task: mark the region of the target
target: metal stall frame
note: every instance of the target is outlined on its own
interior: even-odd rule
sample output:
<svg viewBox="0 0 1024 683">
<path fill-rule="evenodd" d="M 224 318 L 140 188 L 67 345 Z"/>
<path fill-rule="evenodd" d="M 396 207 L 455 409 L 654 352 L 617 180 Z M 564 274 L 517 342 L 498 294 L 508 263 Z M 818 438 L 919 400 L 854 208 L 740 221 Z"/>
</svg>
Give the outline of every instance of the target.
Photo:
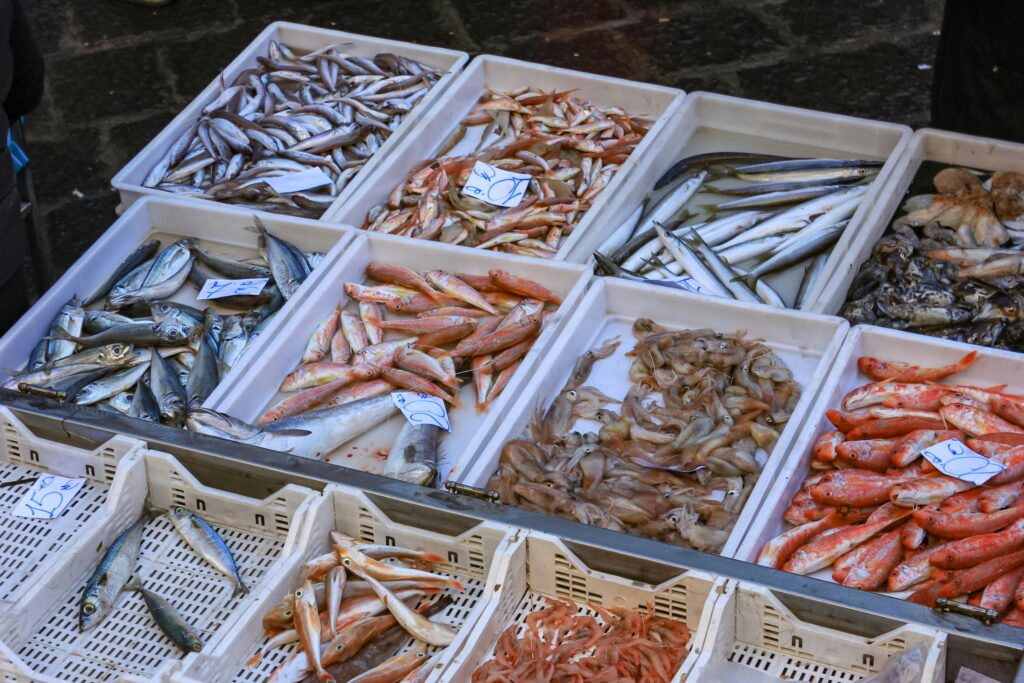
<svg viewBox="0 0 1024 683">
<path fill-rule="evenodd" d="M 1011 626 L 985 624 L 970 615 L 942 611 L 877 594 L 767 568 L 748 563 L 488 502 L 474 497 L 433 490 L 315 460 L 311 460 L 180 430 L 86 407 L 60 405 L 45 399 L 0 389 L 0 404 L 8 407 L 38 436 L 81 446 L 96 446 L 118 433 L 146 441 L 150 447 L 173 455 L 203 483 L 211 483 L 239 494 L 260 497 L 288 482 L 319 490 L 334 482 L 362 490 L 395 521 L 415 520 L 421 527 L 428 518 L 433 531 L 455 534 L 486 520 L 543 532 L 556 537 L 593 570 L 609 572 L 655 585 L 685 569 L 702 570 L 721 577 L 757 584 L 770 589 L 797 617 L 811 623 L 840 628 L 863 635 L 890 630 L 905 621 L 947 632 L 947 675 L 952 678 L 963 664 L 1014 683 L 1024 683 L 1024 638 L 1021 631 Z"/>
</svg>

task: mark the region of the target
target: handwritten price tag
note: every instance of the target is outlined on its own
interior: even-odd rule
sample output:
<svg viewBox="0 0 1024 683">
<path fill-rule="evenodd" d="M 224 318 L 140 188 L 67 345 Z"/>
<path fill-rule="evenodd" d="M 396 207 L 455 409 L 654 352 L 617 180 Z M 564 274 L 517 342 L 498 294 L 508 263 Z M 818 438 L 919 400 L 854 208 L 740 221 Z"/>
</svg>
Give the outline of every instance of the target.
<svg viewBox="0 0 1024 683">
<path fill-rule="evenodd" d="M 492 205 L 507 207 L 515 207 L 522 201 L 532 179 L 531 175 L 511 172 L 477 161 L 474 166 L 473 172 L 462 190 L 462 194 L 483 201 Z"/>
<path fill-rule="evenodd" d="M 84 484 L 85 479 L 70 479 L 56 475 L 44 474 L 37 479 L 30 490 L 14 507 L 11 514 L 20 517 L 40 519 L 53 519 L 59 516 L 71 503 Z"/>
<path fill-rule="evenodd" d="M 992 477 L 1006 469 L 1005 466 L 991 460 L 973 451 L 957 439 L 950 439 L 931 446 L 922 451 L 923 457 L 933 464 L 940 472 L 949 476 L 981 486 Z"/>
<path fill-rule="evenodd" d="M 269 281 L 269 278 L 253 278 L 241 280 L 215 279 L 207 279 L 199 293 L 197 299 L 202 300 L 215 299 L 238 295 L 246 295 L 255 296 L 260 294 Z"/>
<path fill-rule="evenodd" d="M 391 396 L 395 404 L 410 423 L 415 424 L 432 424 L 451 433 L 451 424 L 444 401 L 434 396 L 416 392 L 392 392 Z"/>
<path fill-rule="evenodd" d="M 276 192 L 280 194 L 304 191 L 318 187 L 332 184 L 332 180 L 318 166 L 307 170 L 266 179 L 265 182 Z"/>
</svg>

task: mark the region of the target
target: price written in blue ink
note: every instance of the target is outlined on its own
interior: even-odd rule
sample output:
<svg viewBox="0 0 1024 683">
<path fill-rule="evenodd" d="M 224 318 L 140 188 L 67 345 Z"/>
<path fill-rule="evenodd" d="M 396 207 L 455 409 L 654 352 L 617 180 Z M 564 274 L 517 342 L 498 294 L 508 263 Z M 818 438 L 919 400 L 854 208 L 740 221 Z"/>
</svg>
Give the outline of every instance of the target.
<svg viewBox="0 0 1024 683">
<path fill-rule="evenodd" d="M 997 463 L 982 455 L 975 452 L 957 439 L 949 439 L 922 450 L 922 456 L 935 466 L 943 474 L 980 486 L 996 475 L 1006 469 L 1004 465 Z"/>
<path fill-rule="evenodd" d="M 258 296 L 270 280 L 267 278 L 254 278 L 239 280 L 218 279 L 212 278 L 206 280 L 197 297 L 198 300 L 207 300 L 239 295 Z"/>
<path fill-rule="evenodd" d="M 85 479 L 70 479 L 56 475 L 44 474 L 37 479 L 30 490 L 14 507 L 11 514 L 14 516 L 38 519 L 53 519 L 57 517 L 69 506 L 83 486 Z"/>
<path fill-rule="evenodd" d="M 470 177 L 462 189 L 462 194 L 485 202 L 492 205 L 507 207 L 514 207 L 521 203 L 524 198 L 532 178 L 529 174 L 513 173 L 482 162 L 477 161 Z"/>
<path fill-rule="evenodd" d="M 451 433 L 451 424 L 444 401 L 434 396 L 417 392 L 391 392 L 392 400 L 406 418 L 412 424 L 432 424 Z"/>
</svg>

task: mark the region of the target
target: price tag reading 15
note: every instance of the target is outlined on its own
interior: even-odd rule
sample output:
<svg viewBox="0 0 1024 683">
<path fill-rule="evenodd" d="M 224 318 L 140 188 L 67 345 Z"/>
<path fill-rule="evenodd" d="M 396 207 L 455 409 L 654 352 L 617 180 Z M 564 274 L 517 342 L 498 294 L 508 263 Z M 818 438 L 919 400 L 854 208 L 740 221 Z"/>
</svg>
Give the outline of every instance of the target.
<svg viewBox="0 0 1024 683">
<path fill-rule="evenodd" d="M 523 200 L 532 178 L 529 174 L 513 173 L 482 162 L 477 161 L 470 177 L 462 189 L 462 194 L 496 206 L 515 207 Z"/>
<path fill-rule="evenodd" d="M 56 475 L 44 474 L 39 477 L 28 492 L 14 507 L 11 513 L 13 516 L 40 519 L 53 519 L 57 517 L 69 506 L 84 484 L 85 479 L 70 479 Z"/>
</svg>

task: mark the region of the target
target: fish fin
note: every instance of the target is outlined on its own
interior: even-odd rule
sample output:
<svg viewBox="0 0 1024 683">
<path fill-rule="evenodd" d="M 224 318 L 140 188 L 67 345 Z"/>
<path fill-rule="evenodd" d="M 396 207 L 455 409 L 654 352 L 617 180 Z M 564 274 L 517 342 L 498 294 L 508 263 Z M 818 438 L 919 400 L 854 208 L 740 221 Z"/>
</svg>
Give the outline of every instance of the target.
<svg viewBox="0 0 1024 683">
<path fill-rule="evenodd" d="M 128 581 L 124 586 L 124 589 L 130 591 L 134 592 L 138 592 L 142 590 L 143 586 L 137 574 L 133 574 Z"/>
<path fill-rule="evenodd" d="M 249 595 L 250 589 L 238 579 L 232 594 L 231 596 L 232 600 L 240 595 Z"/>
<path fill-rule="evenodd" d="M 753 275 L 749 274 L 743 275 L 737 275 L 729 280 L 734 282 L 737 281 L 742 281 L 746 286 L 752 290 L 754 289 L 759 278 Z"/>
<path fill-rule="evenodd" d="M 77 342 L 79 338 L 70 334 L 63 328 L 59 326 L 54 326 L 52 335 L 43 337 L 44 340 L 59 340 Z"/>
</svg>

